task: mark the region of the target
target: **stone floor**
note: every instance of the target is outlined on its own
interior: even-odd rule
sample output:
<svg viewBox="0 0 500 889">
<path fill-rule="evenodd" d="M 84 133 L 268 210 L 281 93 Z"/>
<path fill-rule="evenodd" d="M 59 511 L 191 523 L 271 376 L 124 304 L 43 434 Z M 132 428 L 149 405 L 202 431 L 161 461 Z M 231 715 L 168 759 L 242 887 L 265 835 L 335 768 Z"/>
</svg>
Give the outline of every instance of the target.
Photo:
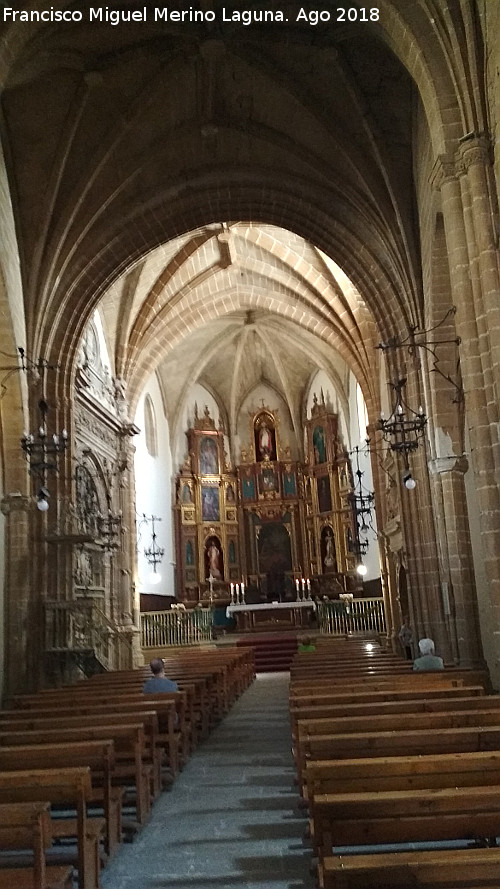
<svg viewBox="0 0 500 889">
<path fill-rule="evenodd" d="M 260 674 L 206 742 L 197 750 L 170 791 L 163 794 L 155 804 L 150 822 L 131 845 L 124 845 L 102 874 L 102 889 L 211 889 L 219 886 L 229 889 L 313 889 L 315 882 L 309 871 L 311 852 L 302 842 L 306 820 L 296 810 L 298 797 L 293 785 L 294 771 L 290 750 L 290 733 L 288 715 L 288 695 L 289 673 Z"/>
</svg>

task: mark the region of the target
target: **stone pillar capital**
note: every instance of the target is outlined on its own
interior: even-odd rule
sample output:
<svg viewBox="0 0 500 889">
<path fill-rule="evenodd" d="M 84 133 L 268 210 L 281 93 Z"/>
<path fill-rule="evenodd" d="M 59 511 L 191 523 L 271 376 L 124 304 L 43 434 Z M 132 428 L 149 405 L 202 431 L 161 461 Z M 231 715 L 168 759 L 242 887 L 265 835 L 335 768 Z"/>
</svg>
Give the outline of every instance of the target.
<svg viewBox="0 0 500 889">
<path fill-rule="evenodd" d="M 439 191 L 441 188 L 444 182 L 457 179 L 456 162 L 454 156 L 442 154 L 437 157 L 431 171 L 429 178 L 429 182 L 432 188 Z"/>
<path fill-rule="evenodd" d="M 30 509 L 32 502 L 31 498 L 22 494 L 19 492 L 13 492 L 6 495 L 0 500 L 0 510 L 4 516 L 8 516 L 13 512 L 17 511 L 18 512 L 22 511 L 26 512 Z"/>
<path fill-rule="evenodd" d="M 491 162 L 491 143 L 489 138 L 486 134 L 477 135 L 473 134 L 461 140 L 456 156 L 456 170 L 459 175 L 465 175 L 471 167 L 477 165 L 488 166 Z"/>
<path fill-rule="evenodd" d="M 428 461 L 428 467 L 430 475 L 437 475 L 449 472 L 458 472 L 464 474 L 467 472 L 469 465 L 467 458 L 463 455 L 456 456 L 451 454 L 450 456 L 438 457 L 432 460 Z"/>
</svg>

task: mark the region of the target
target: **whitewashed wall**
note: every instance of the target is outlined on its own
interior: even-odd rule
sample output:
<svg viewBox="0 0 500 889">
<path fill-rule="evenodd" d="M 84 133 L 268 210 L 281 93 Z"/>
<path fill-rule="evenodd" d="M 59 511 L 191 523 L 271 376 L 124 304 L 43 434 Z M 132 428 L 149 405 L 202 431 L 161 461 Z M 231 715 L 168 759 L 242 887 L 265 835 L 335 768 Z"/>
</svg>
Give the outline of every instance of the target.
<svg viewBox="0 0 500 889">
<path fill-rule="evenodd" d="M 358 385 L 353 375 L 351 374 L 349 387 L 350 425 L 349 436 L 350 442 L 351 460 L 355 484 L 357 480 L 357 465 L 356 454 L 352 452 L 358 446 L 359 469 L 363 474 L 361 480 L 363 497 L 373 491 L 373 482 L 371 464 L 371 458 L 366 449 L 366 410 L 364 400 Z M 376 515 L 373 507 L 370 521 L 365 517 L 366 523 L 373 525 L 373 529 L 363 533 L 362 538 L 368 540 L 369 547 L 367 552 L 363 557 L 363 563 L 367 569 L 367 573 L 364 578 L 365 582 L 380 577 L 380 569 L 379 550 L 376 532 Z"/>
<path fill-rule="evenodd" d="M 175 595 L 174 580 L 174 533 L 172 519 L 172 461 L 170 447 L 168 422 L 165 416 L 159 387 L 156 376 L 151 376 L 140 398 L 134 421 L 141 433 L 135 438 L 135 475 L 138 549 L 136 586 L 139 593 L 152 593 L 170 596 Z M 157 572 L 161 575 L 161 582 L 153 586 L 149 579 L 152 570 L 144 555 L 144 549 L 151 544 L 151 525 L 140 521 L 143 514 L 149 516 L 154 515 L 162 519 L 155 526 L 158 545 L 166 550 Z M 157 456 L 151 456 L 146 447 L 144 405 L 147 394 L 151 399 L 155 414 L 158 451 Z"/>
</svg>

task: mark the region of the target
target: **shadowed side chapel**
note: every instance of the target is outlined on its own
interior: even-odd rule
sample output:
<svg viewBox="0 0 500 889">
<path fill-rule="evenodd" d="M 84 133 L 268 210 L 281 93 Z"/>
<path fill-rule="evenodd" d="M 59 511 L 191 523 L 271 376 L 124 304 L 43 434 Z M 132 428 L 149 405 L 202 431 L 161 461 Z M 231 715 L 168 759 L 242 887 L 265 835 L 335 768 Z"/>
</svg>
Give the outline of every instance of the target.
<svg viewBox="0 0 500 889">
<path fill-rule="evenodd" d="M 257 3 L 248 20 L 214 0 L 199 0 L 187 12 L 111 3 L 96 15 L 82 2 L 32 3 L 21 15 L 4 6 L 0 14 L 1 143 L 0 168 L 0 448 L 0 682 L 4 697 L 144 663 L 150 649 L 168 642 L 224 641 L 224 634 L 336 632 L 338 614 L 382 635 L 385 645 L 401 655 L 400 626 L 409 625 L 414 656 L 418 639 L 429 636 L 447 665 L 488 668 L 495 688 L 500 684 L 500 453 L 498 437 L 500 368 L 499 231 L 500 5 L 489 0 L 384 0 L 315 12 L 312 4 L 285 3 L 272 14 Z M 193 635 L 169 636 L 183 621 Z"/>
</svg>

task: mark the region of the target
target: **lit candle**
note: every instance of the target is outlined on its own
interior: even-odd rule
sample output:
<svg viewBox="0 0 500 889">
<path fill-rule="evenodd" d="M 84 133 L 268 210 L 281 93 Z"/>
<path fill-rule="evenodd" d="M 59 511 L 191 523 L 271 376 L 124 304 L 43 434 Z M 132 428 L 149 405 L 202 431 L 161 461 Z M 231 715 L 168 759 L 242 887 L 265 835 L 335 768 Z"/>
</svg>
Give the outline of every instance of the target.
<svg viewBox="0 0 500 889">
<path fill-rule="evenodd" d="M 244 595 L 245 589 L 245 585 L 243 581 L 241 583 L 241 593 L 243 597 Z"/>
<path fill-rule="evenodd" d="M 231 598 L 233 598 L 234 592 L 234 583 L 231 582 L 230 585 L 230 590 Z"/>
<path fill-rule="evenodd" d="M 302 578 L 302 590 L 304 593 L 305 589 L 305 580 L 306 579 Z"/>
<path fill-rule="evenodd" d="M 307 579 L 307 588 L 310 593 L 311 588 L 311 584 L 310 579 Z"/>
<path fill-rule="evenodd" d="M 295 584 L 296 582 L 296 589 L 297 593 L 299 592 L 299 588 L 300 582 L 299 584 L 299 579 L 296 579 Z"/>
</svg>

